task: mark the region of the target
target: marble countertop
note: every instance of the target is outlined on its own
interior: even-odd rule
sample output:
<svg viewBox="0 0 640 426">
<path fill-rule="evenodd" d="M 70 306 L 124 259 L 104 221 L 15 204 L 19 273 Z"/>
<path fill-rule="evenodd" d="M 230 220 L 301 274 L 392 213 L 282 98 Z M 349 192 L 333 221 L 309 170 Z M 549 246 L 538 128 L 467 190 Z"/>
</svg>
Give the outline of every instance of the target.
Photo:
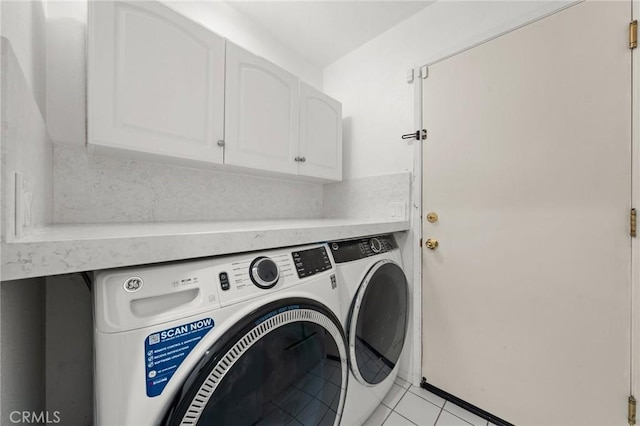
<svg viewBox="0 0 640 426">
<path fill-rule="evenodd" d="M 341 219 L 318 219 L 288 220 L 193 222 L 179 222 L 108 224 L 57 225 L 35 230 L 19 239 L 1 245 L 1 280 L 10 280 L 136 265 L 228 254 L 364 236 L 409 230 L 410 221 Z"/>
</svg>

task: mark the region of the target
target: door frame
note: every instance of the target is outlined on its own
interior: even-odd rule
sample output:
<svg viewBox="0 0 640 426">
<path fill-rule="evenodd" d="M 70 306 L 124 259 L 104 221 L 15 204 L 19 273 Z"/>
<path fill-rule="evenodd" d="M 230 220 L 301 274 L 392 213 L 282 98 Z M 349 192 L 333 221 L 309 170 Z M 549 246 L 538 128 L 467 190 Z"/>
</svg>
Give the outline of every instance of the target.
<svg viewBox="0 0 640 426">
<path fill-rule="evenodd" d="M 422 379 L 422 264 L 422 172 L 423 145 L 419 140 L 413 143 L 413 173 L 411 179 L 410 230 L 408 238 L 413 248 L 413 262 L 411 294 L 413 298 L 411 302 L 413 339 L 411 359 L 411 375 L 410 380 L 413 386 L 419 386 Z M 415 67 L 413 71 L 416 77 L 413 82 L 414 90 L 414 129 L 422 129 L 422 78 L 420 74 L 420 67 Z"/>
<path fill-rule="evenodd" d="M 630 299 L 631 307 L 631 366 L 630 391 L 637 398 L 640 394 L 640 360 L 637 356 L 640 352 L 640 240 L 636 238 L 631 238 L 631 295 Z M 634 208 L 639 209 L 638 201 L 640 200 L 640 121 L 637 116 L 640 109 L 640 63 L 637 47 L 632 53 L 632 166 L 631 201 Z M 640 0 L 631 0 L 631 12 L 632 20 L 638 20 L 640 15 Z"/>
<path fill-rule="evenodd" d="M 422 333 L 422 222 L 423 143 L 413 143 L 413 169 L 411 199 L 411 228 L 409 239 L 413 245 L 412 259 L 414 267 L 412 272 L 413 286 L 413 322 L 414 338 L 421 343 Z M 422 80 L 421 69 L 434 64 L 561 11 L 583 1 L 579 0 L 568 4 L 556 5 L 548 5 L 493 28 L 490 32 L 476 35 L 478 41 L 455 46 L 423 61 L 421 66 L 413 66 L 414 112 L 413 121 L 415 129 L 422 129 Z M 640 316 L 640 237 L 631 239 L 631 277 L 630 300 L 631 308 L 630 365 L 630 393 L 640 399 L 640 355 Z M 630 159 L 632 163 L 631 206 L 640 210 L 640 121 L 638 114 L 640 110 L 640 61 L 637 48 L 632 53 L 632 154 Z M 412 384 L 418 386 L 422 377 L 421 365 L 422 357 L 422 344 L 414 344 L 412 356 Z M 640 20 L 640 0 L 631 0 L 631 20 Z"/>
</svg>

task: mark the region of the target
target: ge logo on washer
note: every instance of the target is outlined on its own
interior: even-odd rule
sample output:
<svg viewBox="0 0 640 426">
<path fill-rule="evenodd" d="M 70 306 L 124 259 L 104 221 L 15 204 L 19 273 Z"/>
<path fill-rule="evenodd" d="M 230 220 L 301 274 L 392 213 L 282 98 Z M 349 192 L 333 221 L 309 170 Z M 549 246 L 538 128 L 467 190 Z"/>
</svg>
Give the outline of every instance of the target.
<svg viewBox="0 0 640 426">
<path fill-rule="evenodd" d="M 143 280 L 139 277 L 129 277 L 124 283 L 124 289 L 128 292 L 134 292 L 139 290 L 143 285 Z"/>
</svg>

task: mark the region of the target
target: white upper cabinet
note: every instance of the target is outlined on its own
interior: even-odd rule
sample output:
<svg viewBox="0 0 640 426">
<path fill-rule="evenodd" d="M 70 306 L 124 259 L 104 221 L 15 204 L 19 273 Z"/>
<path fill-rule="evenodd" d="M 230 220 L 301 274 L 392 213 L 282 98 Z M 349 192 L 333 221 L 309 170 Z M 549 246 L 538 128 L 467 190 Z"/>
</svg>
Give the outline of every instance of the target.
<svg viewBox="0 0 640 426">
<path fill-rule="evenodd" d="M 88 144 L 95 147 L 104 147 L 208 163 L 223 163 L 223 148 L 218 145 L 218 141 L 224 139 L 224 76 L 225 40 L 215 34 L 157 2 L 91 1 L 89 5 L 88 112 L 89 127 Z"/>
<path fill-rule="evenodd" d="M 296 160 L 298 153 L 299 84 L 298 78 L 264 59 L 250 53 L 227 41 L 226 64 L 226 79 L 225 164 L 296 175 L 298 167 Z"/>
<path fill-rule="evenodd" d="M 162 4 L 154 1 L 101 1 L 89 1 L 88 45 L 88 144 L 90 148 L 138 158 L 205 167 L 219 167 L 257 174 L 278 175 L 324 181 L 342 180 L 342 141 L 341 104 L 300 81 L 297 77 L 268 61 L 237 46 Z"/>
<path fill-rule="evenodd" d="M 301 82 L 300 89 L 300 117 L 299 174 L 306 176 L 338 181 L 342 179 L 342 107 L 341 103 L 306 84 Z"/>
</svg>

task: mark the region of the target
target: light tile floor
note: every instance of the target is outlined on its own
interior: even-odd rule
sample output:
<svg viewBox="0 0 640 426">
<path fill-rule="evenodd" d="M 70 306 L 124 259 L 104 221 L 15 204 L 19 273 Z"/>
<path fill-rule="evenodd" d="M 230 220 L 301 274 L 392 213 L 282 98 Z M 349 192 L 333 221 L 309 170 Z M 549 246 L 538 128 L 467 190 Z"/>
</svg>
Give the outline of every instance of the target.
<svg viewBox="0 0 640 426">
<path fill-rule="evenodd" d="M 465 410 L 422 388 L 413 386 L 398 377 L 389 393 L 378 408 L 374 412 L 363 426 L 445 426 L 493 426 L 486 420 Z"/>
</svg>

